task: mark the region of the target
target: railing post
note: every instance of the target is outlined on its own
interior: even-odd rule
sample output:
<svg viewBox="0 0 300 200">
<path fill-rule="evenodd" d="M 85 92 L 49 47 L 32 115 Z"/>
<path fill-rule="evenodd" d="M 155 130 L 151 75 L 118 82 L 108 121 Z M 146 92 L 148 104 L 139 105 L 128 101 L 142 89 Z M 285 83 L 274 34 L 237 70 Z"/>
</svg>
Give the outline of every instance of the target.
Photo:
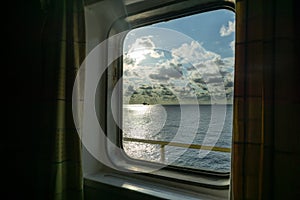
<svg viewBox="0 0 300 200">
<path fill-rule="evenodd" d="M 165 147 L 164 149 L 165 145 L 161 145 L 160 152 L 161 158 L 161 162 L 163 162 L 164 164 L 165 160 Z"/>
</svg>

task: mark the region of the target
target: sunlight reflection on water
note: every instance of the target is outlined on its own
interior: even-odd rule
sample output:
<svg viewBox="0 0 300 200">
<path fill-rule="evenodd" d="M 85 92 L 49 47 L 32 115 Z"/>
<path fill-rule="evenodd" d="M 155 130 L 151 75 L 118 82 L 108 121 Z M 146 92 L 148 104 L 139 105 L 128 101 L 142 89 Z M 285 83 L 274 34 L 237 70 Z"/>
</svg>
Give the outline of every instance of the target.
<svg viewBox="0 0 300 200">
<path fill-rule="evenodd" d="M 128 138 L 144 139 L 170 142 L 174 137 L 180 124 L 180 106 L 144 105 L 124 105 L 123 116 L 123 137 Z M 194 149 L 187 149 L 182 155 L 178 156 L 183 149 L 182 147 L 165 146 L 165 164 L 169 164 L 200 169 L 211 169 L 221 171 L 230 171 L 230 153 L 215 152 L 211 152 L 204 158 L 200 159 L 198 156 L 200 150 Z M 135 159 L 144 160 L 155 162 L 161 162 L 161 145 L 137 142 L 123 141 L 123 147 L 128 156 Z M 201 145 L 204 137 L 207 132 L 209 121 L 210 123 L 211 110 L 210 106 L 200 106 L 201 114 L 200 123 L 197 134 L 193 143 Z M 228 106 L 225 123 L 221 136 L 216 146 L 226 147 L 231 148 L 232 107 Z M 190 116 L 190 119 L 184 119 L 182 125 L 188 133 L 190 127 L 195 123 L 193 119 L 198 119 L 194 116 Z M 184 109 L 194 109 L 195 104 Z"/>
</svg>

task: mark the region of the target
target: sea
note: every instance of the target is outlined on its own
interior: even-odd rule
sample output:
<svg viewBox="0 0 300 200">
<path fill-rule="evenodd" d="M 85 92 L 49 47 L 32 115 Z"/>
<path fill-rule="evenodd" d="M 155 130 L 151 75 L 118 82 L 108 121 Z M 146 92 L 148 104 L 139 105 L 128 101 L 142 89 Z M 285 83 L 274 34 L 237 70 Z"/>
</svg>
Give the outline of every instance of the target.
<svg viewBox="0 0 300 200">
<path fill-rule="evenodd" d="M 209 149 L 194 149 L 185 147 L 181 147 L 169 145 L 165 145 L 162 151 L 160 142 L 176 142 L 182 144 L 193 144 L 211 147 L 218 147 L 231 148 L 232 138 L 232 105 L 152 105 L 128 104 L 123 106 L 123 138 L 142 139 L 143 142 L 133 141 L 124 139 L 123 143 L 123 147 L 127 155 L 132 158 L 146 161 L 162 163 L 170 165 L 188 168 L 221 172 L 230 172 L 231 156 L 230 152 L 222 152 Z M 157 141 L 160 144 L 152 144 Z"/>
</svg>

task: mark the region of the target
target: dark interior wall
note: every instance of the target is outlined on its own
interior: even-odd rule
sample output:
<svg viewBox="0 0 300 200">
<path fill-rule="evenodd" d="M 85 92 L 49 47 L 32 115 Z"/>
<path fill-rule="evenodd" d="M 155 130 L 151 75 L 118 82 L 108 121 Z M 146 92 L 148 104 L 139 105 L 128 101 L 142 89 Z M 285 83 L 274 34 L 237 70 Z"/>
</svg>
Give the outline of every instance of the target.
<svg viewBox="0 0 300 200">
<path fill-rule="evenodd" d="M 41 54 L 42 50 L 41 43 L 41 31 L 43 22 L 44 14 L 41 9 L 39 0 L 31 1 L 12 1 L 4 5 L 1 13 L 2 19 L 2 40 L 1 44 L 2 54 L 2 91 L 3 108 L 2 116 L 4 119 L 1 134 L 1 153 L 2 185 L 3 197 L 11 199 L 19 199 L 29 195 L 33 200 L 36 192 L 34 185 L 35 183 L 36 159 L 37 153 L 35 148 L 39 141 L 35 138 L 39 133 L 38 128 L 40 115 L 38 105 L 40 96 L 41 74 L 42 69 L 41 64 Z"/>
</svg>

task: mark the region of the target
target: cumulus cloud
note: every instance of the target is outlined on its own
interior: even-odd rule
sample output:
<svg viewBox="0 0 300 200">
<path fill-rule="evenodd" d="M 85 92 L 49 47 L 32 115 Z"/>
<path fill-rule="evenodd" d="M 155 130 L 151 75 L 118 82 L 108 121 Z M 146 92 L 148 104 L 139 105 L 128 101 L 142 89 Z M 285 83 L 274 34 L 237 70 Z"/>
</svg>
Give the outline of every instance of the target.
<svg viewBox="0 0 300 200">
<path fill-rule="evenodd" d="M 228 98 L 232 98 L 233 84 L 233 68 L 234 60 L 232 57 L 228 58 L 222 58 L 219 54 L 206 50 L 202 45 L 195 41 L 189 43 L 185 43 L 180 46 L 169 51 L 161 51 L 156 49 L 151 37 L 137 38 L 134 43 L 130 46 L 129 52 L 134 52 L 134 48 L 140 48 L 143 61 L 135 59 L 136 54 L 128 54 L 128 58 L 124 59 L 123 76 L 124 102 L 137 103 L 142 103 L 145 101 L 151 103 L 174 103 L 179 102 L 177 98 L 184 99 L 186 103 L 191 102 L 195 96 L 199 102 L 208 103 L 212 96 L 221 96 L 225 89 L 225 94 Z"/>
<path fill-rule="evenodd" d="M 169 79 L 166 75 L 162 74 L 150 74 L 149 76 L 151 79 L 162 80 L 162 81 L 169 80 Z"/>
<path fill-rule="evenodd" d="M 168 77 L 176 78 L 180 78 L 182 76 L 182 72 L 179 71 L 174 68 L 167 67 L 163 67 L 159 70 L 161 75 L 162 74 L 163 74 L 167 76 Z"/>
<path fill-rule="evenodd" d="M 199 43 L 195 41 L 192 41 L 190 44 L 186 43 L 182 44 L 181 47 L 180 47 L 176 49 L 172 49 L 172 55 L 176 57 L 175 58 L 179 59 L 179 61 L 187 61 L 193 64 L 193 65 L 200 64 L 207 61 L 212 60 L 213 60 L 220 57 L 221 56 L 213 52 L 208 51 Z"/>
<path fill-rule="evenodd" d="M 163 56 L 164 56 L 163 52 L 159 52 L 155 50 L 155 44 L 152 39 L 154 37 L 150 35 L 148 36 L 141 37 L 136 39 L 135 42 L 128 46 L 129 47 L 125 50 L 129 49 L 125 55 L 125 61 L 129 64 L 138 64 L 145 59 L 146 59 L 146 55 L 147 55 L 153 58 L 159 58 Z"/>
<path fill-rule="evenodd" d="M 141 49 L 149 48 L 151 49 L 155 47 L 155 45 L 153 41 L 151 40 L 152 36 L 150 34 L 149 36 L 145 36 L 140 38 L 137 38 L 135 42 L 131 45 L 130 46 L 128 53 L 129 51 L 129 53 L 136 50 Z"/>
<path fill-rule="evenodd" d="M 221 27 L 219 32 L 222 37 L 228 36 L 233 33 L 235 32 L 235 21 L 228 21 L 228 24 L 226 26 L 224 25 Z"/>
</svg>

